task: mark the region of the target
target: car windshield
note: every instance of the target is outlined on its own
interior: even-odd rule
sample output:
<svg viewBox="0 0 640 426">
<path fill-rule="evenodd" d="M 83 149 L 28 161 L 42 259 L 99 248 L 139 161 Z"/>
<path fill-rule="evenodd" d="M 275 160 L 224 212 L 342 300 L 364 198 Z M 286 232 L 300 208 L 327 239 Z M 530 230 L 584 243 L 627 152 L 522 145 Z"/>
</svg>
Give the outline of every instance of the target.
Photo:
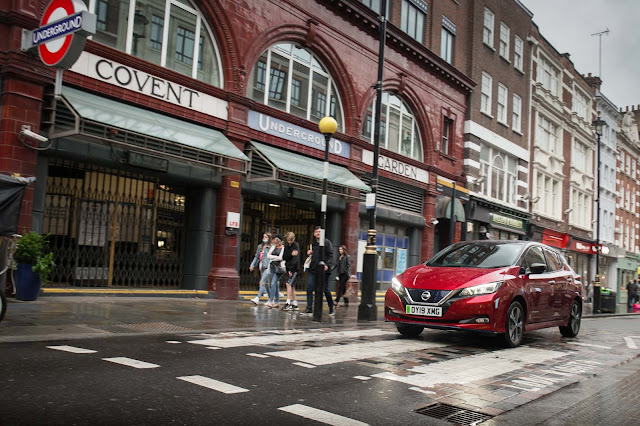
<svg viewBox="0 0 640 426">
<path fill-rule="evenodd" d="M 444 250 L 439 253 L 425 264 L 429 266 L 448 267 L 498 268 L 510 266 L 515 264 L 524 245 L 523 244 L 508 242 L 493 242 L 489 243 L 484 242 L 480 243 L 470 243 L 454 245 Z"/>
</svg>

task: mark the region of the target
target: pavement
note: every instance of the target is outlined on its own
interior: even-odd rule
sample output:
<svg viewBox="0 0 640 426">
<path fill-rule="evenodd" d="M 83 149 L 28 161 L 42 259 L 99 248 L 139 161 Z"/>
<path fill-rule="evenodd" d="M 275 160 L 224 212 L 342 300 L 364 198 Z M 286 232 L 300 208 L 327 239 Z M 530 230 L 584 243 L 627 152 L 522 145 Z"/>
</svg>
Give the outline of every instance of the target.
<svg viewBox="0 0 640 426">
<path fill-rule="evenodd" d="M 0 324 L 0 342 L 36 341 L 146 334 L 181 333 L 219 331 L 292 329 L 324 327 L 328 325 L 357 327 L 378 326 L 384 321 L 383 308 L 383 293 L 377 294 L 376 300 L 378 321 L 358 321 L 357 316 L 358 305 L 352 302 L 348 308 L 341 306 L 337 308 L 338 315 L 330 316 L 325 301 L 322 323 L 314 322 L 311 315 L 303 314 L 306 296 L 305 292 L 298 292 L 301 310 L 290 312 L 266 308 L 264 297 L 257 307 L 249 299 L 254 296 L 255 292 L 241 292 L 239 301 L 224 301 L 210 298 L 208 292 L 172 290 L 118 290 L 82 289 L 75 293 L 68 290 L 63 292 L 55 291 L 46 292 L 35 301 L 21 301 L 9 297 L 6 316 Z M 635 314 L 601 314 L 595 316 L 603 318 L 614 316 L 639 315 Z M 594 315 L 583 315 L 586 319 Z"/>
</svg>

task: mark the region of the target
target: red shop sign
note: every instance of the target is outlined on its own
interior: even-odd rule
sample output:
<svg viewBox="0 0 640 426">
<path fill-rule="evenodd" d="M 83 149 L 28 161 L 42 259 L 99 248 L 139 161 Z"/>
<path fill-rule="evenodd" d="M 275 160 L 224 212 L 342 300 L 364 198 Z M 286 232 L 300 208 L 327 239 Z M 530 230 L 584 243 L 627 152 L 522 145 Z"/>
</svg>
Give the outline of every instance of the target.
<svg viewBox="0 0 640 426">
<path fill-rule="evenodd" d="M 567 248 L 569 241 L 569 234 L 561 233 L 549 230 L 543 230 L 542 243 L 550 246 L 563 249 Z"/>
<path fill-rule="evenodd" d="M 576 240 L 571 240 L 570 250 L 573 251 L 588 254 L 592 254 L 596 252 L 596 245 L 591 243 L 584 242 Z"/>
</svg>

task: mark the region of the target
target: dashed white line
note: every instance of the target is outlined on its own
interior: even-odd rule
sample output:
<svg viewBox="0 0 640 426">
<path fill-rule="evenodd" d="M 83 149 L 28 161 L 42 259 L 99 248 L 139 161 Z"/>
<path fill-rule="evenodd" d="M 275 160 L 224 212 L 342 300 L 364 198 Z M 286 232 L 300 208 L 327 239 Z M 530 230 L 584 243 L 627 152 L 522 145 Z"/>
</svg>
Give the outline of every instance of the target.
<svg viewBox="0 0 640 426">
<path fill-rule="evenodd" d="M 173 340 L 169 340 L 167 341 L 166 342 L 166 343 L 173 344 L 179 344 L 182 342 Z"/>
<path fill-rule="evenodd" d="M 159 365 L 145 362 L 129 358 L 123 357 L 114 357 L 112 358 L 103 358 L 103 360 L 131 367 L 141 369 L 155 368 L 160 367 Z"/>
<path fill-rule="evenodd" d="M 83 354 L 86 353 L 95 353 L 98 351 L 87 349 L 70 346 L 65 345 L 61 345 L 59 346 L 47 346 L 47 348 L 57 350 L 73 353 Z"/>
<path fill-rule="evenodd" d="M 223 393 L 228 394 L 233 394 L 237 393 L 248 392 L 249 390 L 226 383 L 202 376 L 198 375 L 188 376 L 177 377 L 177 379 L 185 381 L 201 386 Z"/>
<path fill-rule="evenodd" d="M 303 367 L 311 369 L 312 368 L 316 368 L 316 366 L 314 365 L 309 364 L 301 362 L 294 362 L 293 365 L 297 365 Z"/>
<path fill-rule="evenodd" d="M 602 349 L 611 349 L 611 347 L 599 345 L 591 344 L 576 342 L 568 341 L 567 344 L 576 345 L 578 346 L 591 347 Z"/>
<path fill-rule="evenodd" d="M 355 376 L 352 378 L 359 380 L 366 381 L 371 379 L 371 377 L 363 376 Z"/>
<path fill-rule="evenodd" d="M 207 346 L 206 349 L 216 350 L 223 349 L 219 347 Z"/>
<path fill-rule="evenodd" d="M 426 394 L 436 394 L 436 392 L 430 391 L 425 390 L 419 387 L 410 387 L 409 390 L 411 390 Z"/>
<path fill-rule="evenodd" d="M 293 404 L 293 405 L 277 408 L 280 410 L 296 415 L 330 425 L 343 426 L 365 426 L 368 424 L 356 420 L 311 407 L 300 404 Z"/>
<path fill-rule="evenodd" d="M 625 343 L 626 341 L 626 346 L 631 349 L 639 349 L 633 340 L 633 337 L 638 337 L 636 336 L 630 336 L 628 337 L 624 337 Z"/>
<path fill-rule="evenodd" d="M 267 355 L 256 353 L 247 353 L 248 357 L 249 356 L 260 358 L 269 358 L 269 356 Z"/>
</svg>

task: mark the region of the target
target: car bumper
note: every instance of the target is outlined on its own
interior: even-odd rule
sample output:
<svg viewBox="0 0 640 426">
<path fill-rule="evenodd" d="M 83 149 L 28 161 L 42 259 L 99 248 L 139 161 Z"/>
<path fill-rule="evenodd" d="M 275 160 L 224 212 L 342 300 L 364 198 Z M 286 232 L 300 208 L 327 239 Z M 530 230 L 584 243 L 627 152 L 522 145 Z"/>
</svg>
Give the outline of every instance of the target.
<svg viewBox="0 0 640 426">
<path fill-rule="evenodd" d="M 449 300 L 442 305 L 442 317 L 411 315 L 406 313 L 406 305 L 397 293 L 390 288 L 387 292 L 385 298 L 385 321 L 420 325 L 429 328 L 444 329 L 467 330 L 495 334 L 504 332 L 504 325 L 501 298 L 499 294 L 493 294 Z"/>
</svg>

